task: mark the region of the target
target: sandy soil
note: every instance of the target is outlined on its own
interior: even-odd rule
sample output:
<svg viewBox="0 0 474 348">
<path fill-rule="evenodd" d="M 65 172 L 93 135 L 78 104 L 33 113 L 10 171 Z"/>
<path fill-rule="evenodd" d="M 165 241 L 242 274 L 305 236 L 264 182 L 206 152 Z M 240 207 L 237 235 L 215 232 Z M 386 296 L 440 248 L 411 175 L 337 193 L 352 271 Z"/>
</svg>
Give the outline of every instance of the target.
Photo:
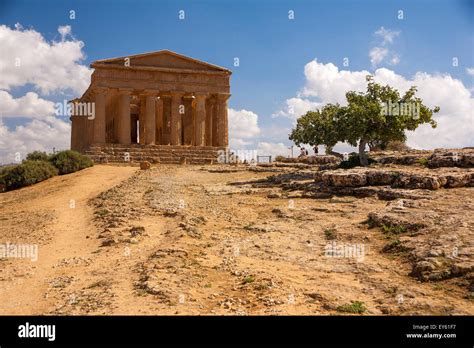
<svg viewBox="0 0 474 348">
<path fill-rule="evenodd" d="M 433 282 L 421 282 L 408 275 L 411 269 L 405 257 L 381 252 L 388 239 L 379 229 L 369 229 L 365 223 L 368 212 L 386 209 L 387 202 L 372 198 L 355 198 L 309 199 L 297 197 L 267 198 L 271 189 L 229 185 L 229 182 L 265 178 L 271 173 L 246 171 L 215 173 L 210 166 L 160 166 L 149 171 L 141 171 L 131 167 L 99 165 L 77 173 L 54 178 L 34 186 L 0 195 L 0 242 L 39 244 L 39 260 L 0 259 L 0 304 L 0 314 L 229 314 L 236 315 L 271 314 L 315 315 L 346 314 L 344 305 L 360 300 L 366 309 L 362 314 L 474 314 L 473 300 L 466 297 L 467 291 L 456 279 Z M 457 214 L 472 208 L 472 188 L 460 188 L 433 192 Z M 327 257 L 324 248 L 333 242 L 339 245 L 364 248 L 363 257 Z M 450 206 L 444 197 L 451 197 Z"/>
</svg>

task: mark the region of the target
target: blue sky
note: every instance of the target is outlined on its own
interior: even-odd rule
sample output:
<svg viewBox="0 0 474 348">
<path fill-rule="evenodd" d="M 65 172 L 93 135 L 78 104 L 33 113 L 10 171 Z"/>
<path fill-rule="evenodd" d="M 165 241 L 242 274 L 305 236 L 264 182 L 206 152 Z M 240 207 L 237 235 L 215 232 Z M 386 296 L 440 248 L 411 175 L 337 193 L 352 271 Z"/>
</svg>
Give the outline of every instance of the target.
<svg viewBox="0 0 474 348">
<path fill-rule="evenodd" d="M 168 49 L 232 69 L 230 109 L 247 110 L 258 115 L 259 141 L 290 143 L 284 138 L 280 139 L 268 133 L 270 127 L 279 128 L 283 134 L 293 121 L 287 117 L 271 117 L 284 108 L 288 99 L 297 96 L 309 79 L 304 73 L 305 65 L 315 59 L 322 64 L 332 63 L 341 70 L 374 72 L 378 68 L 384 67 L 409 80 L 417 71 L 435 75 L 449 74 L 472 92 L 473 80 L 467 69 L 473 68 L 474 26 L 473 18 L 474 6 L 472 1 L 304 1 L 189 1 L 18 1 L 0 0 L 0 23 L 12 29 L 17 22 L 27 29 L 32 29 L 39 33 L 48 41 L 62 40 L 57 27 L 70 24 L 73 38 L 84 42 L 85 60 L 80 63 L 86 65 L 95 60 L 164 49 Z M 381 45 L 381 38 L 373 34 L 382 27 L 398 34 L 388 48 L 400 59 L 397 65 L 383 62 L 374 67 L 369 56 L 370 49 Z M 36 90 L 33 84 L 8 88 L 14 98 L 22 97 L 28 90 Z M 10 130 L 28 120 L 9 117 L 3 121 Z M 46 99 L 54 101 L 62 99 L 64 95 L 52 93 Z M 185 10 L 185 20 L 180 20 L 177 14 L 181 10 Z M 69 19 L 69 10 L 74 10 L 77 16 L 74 20 Z M 314 101 L 326 101 L 314 94 L 309 97 Z M 452 66 L 452 57 L 457 57 L 459 63 L 457 67 Z M 240 67 L 233 66 L 235 56 L 240 59 Z M 295 19 L 290 20 L 287 13 L 294 10 Z M 343 67 L 344 57 L 349 58 L 349 66 Z M 399 9 L 403 11 L 403 19 L 397 19 Z"/>
</svg>

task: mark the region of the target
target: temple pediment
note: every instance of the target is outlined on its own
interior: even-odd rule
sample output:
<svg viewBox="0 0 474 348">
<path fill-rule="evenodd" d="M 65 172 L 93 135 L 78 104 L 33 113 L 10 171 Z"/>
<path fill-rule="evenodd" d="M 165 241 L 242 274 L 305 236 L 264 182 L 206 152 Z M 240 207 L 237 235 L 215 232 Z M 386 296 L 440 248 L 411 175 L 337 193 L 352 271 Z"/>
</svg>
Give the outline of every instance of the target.
<svg viewBox="0 0 474 348">
<path fill-rule="evenodd" d="M 91 67 L 97 67 L 101 65 L 108 65 L 127 66 L 127 64 L 132 67 L 162 68 L 171 69 L 195 70 L 202 71 L 231 72 L 228 69 L 211 64 L 167 50 L 158 51 L 142 54 L 114 58 L 94 61 L 91 65 Z"/>
</svg>

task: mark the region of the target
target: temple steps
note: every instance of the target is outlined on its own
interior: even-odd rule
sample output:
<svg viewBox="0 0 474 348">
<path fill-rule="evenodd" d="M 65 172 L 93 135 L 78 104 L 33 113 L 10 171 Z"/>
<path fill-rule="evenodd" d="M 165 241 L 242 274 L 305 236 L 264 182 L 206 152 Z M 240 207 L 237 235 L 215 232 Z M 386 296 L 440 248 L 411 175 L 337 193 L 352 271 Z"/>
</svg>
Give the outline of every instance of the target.
<svg viewBox="0 0 474 348">
<path fill-rule="evenodd" d="M 128 146 L 116 144 L 109 144 L 102 146 L 92 145 L 85 154 L 91 158 L 95 163 L 125 163 L 129 162 L 134 163 L 145 161 L 152 163 L 173 164 L 180 164 L 185 160 L 187 164 L 205 164 L 216 163 L 218 156 L 218 151 L 225 148 L 204 146 L 200 147 L 192 146 L 153 145 L 144 145 L 146 146 L 134 145 Z"/>
</svg>

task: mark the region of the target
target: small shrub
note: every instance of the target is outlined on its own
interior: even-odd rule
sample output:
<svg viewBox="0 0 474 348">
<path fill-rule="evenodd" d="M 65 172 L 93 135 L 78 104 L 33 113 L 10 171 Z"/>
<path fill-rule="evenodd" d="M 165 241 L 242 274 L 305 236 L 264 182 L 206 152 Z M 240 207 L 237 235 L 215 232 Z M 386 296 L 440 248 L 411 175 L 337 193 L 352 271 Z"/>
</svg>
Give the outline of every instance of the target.
<svg viewBox="0 0 474 348">
<path fill-rule="evenodd" d="M 329 228 L 324 230 L 324 233 L 327 240 L 333 240 L 337 238 L 336 234 L 336 230 L 333 228 Z"/>
<path fill-rule="evenodd" d="M 429 162 L 428 158 L 423 157 L 423 158 L 418 159 L 418 163 L 423 166 L 427 167 Z"/>
<path fill-rule="evenodd" d="M 345 304 L 337 307 L 336 309 L 341 312 L 353 313 L 360 314 L 365 312 L 366 310 L 366 308 L 363 302 L 359 301 L 354 301 L 349 304 Z"/>
<path fill-rule="evenodd" d="M 34 184 L 40 182 L 58 174 L 58 170 L 51 163 L 44 161 L 25 161 L 18 165 L 4 169 L 0 177 L 0 182 L 5 185 L 6 190 L 11 190 Z"/>
<path fill-rule="evenodd" d="M 374 142 L 376 143 L 369 144 L 370 150 L 371 152 L 390 151 L 395 151 L 399 152 L 406 151 L 410 150 L 410 146 L 409 148 L 403 141 L 389 141 L 388 143 Z"/>
<path fill-rule="evenodd" d="M 250 275 L 246 276 L 243 280 L 244 285 L 245 284 L 252 283 L 256 280 L 255 279 L 252 275 Z"/>
<path fill-rule="evenodd" d="M 385 149 L 389 151 L 397 151 L 399 152 L 406 151 L 410 150 L 410 147 L 406 145 L 407 144 L 402 141 L 392 141 L 388 143 Z"/>
<path fill-rule="evenodd" d="M 3 192 L 7 190 L 5 180 L 6 175 L 8 174 L 10 170 L 16 166 L 17 165 L 8 165 L 0 167 L 0 192 Z"/>
<path fill-rule="evenodd" d="M 383 232 L 388 233 L 399 234 L 407 232 L 407 227 L 403 225 L 381 225 Z"/>
<path fill-rule="evenodd" d="M 98 210 L 94 213 L 98 216 L 101 217 L 105 216 L 109 214 L 109 210 L 104 208 Z"/>
<path fill-rule="evenodd" d="M 280 162 L 284 162 L 286 159 L 286 157 L 281 155 L 279 155 L 275 157 L 275 161 Z"/>
<path fill-rule="evenodd" d="M 28 161 L 48 161 L 49 157 L 47 153 L 45 152 L 38 151 L 34 151 L 32 152 L 27 154 L 26 159 Z"/>
<path fill-rule="evenodd" d="M 69 150 L 65 150 L 67 151 L 62 151 L 55 154 L 50 157 L 50 162 L 59 170 L 59 174 L 61 175 L 75 172 L 85 168 L 90 167 L 94 164 L 88 157 L 81 154 L 75 151 Z"/>
</svg>

